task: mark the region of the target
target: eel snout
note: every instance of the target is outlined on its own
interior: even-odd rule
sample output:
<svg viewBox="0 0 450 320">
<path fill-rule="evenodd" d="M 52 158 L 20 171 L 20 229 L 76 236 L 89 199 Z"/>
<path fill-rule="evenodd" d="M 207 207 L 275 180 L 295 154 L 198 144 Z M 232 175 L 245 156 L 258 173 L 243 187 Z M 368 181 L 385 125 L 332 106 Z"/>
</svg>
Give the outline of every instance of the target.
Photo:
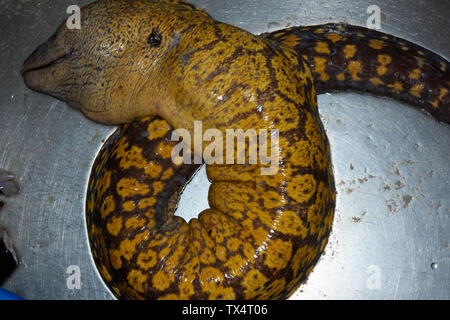
<svg viewBox="0 0 450 320">
<path fill-rule="evenodd" d="M 50 39 L 38 47 L 25 61 L 20 72 L 27 87 L 33 90 L 55 96 L 58 98 L 63 98 L 64 94 L 61 86 L 67 72 L 67 64 L 65 63 L 71 55 L 72 51 L 70 48 L 62 48 L 55 44 L 55 36 L 52 36 Z"/>
</svg>

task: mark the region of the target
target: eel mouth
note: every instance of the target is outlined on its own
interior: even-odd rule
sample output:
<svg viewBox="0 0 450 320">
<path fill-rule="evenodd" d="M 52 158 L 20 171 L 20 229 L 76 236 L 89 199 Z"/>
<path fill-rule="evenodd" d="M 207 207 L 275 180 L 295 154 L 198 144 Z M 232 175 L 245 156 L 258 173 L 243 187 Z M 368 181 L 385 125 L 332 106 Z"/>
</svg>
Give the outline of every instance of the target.
<svg viewBox="0 0 450 320">
<path fill-rule="evenodd" d="M 65 73 L 68 72 L 66 64 L 62 65 L 60 64 L 69 59 L 73 53 L 73 49 L 65 49 L 55 45 L 55 36 L 52 36 L 49 40 L 38 47 L 25 61 L 20 71 L 21 74 L 27 87 L 35 91 L 50 94 L 57 92 L 60 85 L 61 76 Z"/>
<path fill-rule="evenodd" d="M 56 57 L 51 60 L 47 62 L 43 61 L 40 63 L 32 62 L 34 63 L 24 63 L 20 72 L 22 76 L 22 77 L 26 78 L 27 71 L 28 72 L 34 71 L 50 67 L 68 59 L 71 56 L 72 52 L 70 52 L 62 55 L 58 57 Z"/>
</svg>

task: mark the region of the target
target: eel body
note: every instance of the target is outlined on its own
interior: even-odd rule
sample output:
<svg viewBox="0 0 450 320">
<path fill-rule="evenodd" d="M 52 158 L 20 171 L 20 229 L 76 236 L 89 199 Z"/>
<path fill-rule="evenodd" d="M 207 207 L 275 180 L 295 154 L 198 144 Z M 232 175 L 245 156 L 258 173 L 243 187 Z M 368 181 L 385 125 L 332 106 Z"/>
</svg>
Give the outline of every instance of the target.
<svg viewBox="0 0 450 320">
<path fill-rule="evenodd" d="M 107 124 L 122 124 L 103 146 L 93 166 L 87 192 L 86 217 L 91 250 L 99 272 L 113 293 L 119 298 L 138 299 L 280 299 L 288 297 L 308 276 L 324 249 L 332 226 L 335 201 L 335 192 L 329 143 L 318 114 L 316 92 L 350 89 L 389 96 L 423 108 L 442 122 L 450 122 L 448 61 L 425 49 L 381 33 L 343 24 L 292 28 L 257 36 L 238 28 L 214 20 L 202 10 L 182 1 L 111 0 L 94 2 L 82 9 L 82 30 L 67 30 L 64 26 L 26 60 L 22 72 L 25 82 L 31 89 L 51 95 L 80 110 L 92 120 Z M 279 164 L 276 174 L 262 175 L 261 170 L 267 164 L 207 164 L 207 173 L 211 183 L 208 197 L 210 208 L 188 223 L 174 214 L 179 195 L 199 165 L 174 163 L 171 158 L 173 148 L 177 142 L 171 141 L 172 130 L 182 128 L 194 135 L 194 121 L 202 121 L 203 130 L 215 129 L 224 134 L 227 129 L 278 130 Z"/>
</svg>

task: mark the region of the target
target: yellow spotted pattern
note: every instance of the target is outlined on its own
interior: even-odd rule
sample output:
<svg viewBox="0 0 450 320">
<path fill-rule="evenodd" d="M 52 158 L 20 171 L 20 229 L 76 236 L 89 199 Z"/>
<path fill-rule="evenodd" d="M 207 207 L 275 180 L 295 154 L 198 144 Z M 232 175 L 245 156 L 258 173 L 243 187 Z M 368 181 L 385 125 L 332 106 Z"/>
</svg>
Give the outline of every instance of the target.
<svg viewBox="0 0 450 320">
<path fill-rule="evenodd" d="M 378 95 L 391 97 L 424 109 L 439 120 L 448 123 L 450 122 L 450 74 L 448 61 L 434 53 L 413 43 L 380 32 L 346 24 L 330 24 L 315 26 L 304 28 L 291 28 L 263 35 L 267 39 L 280 42 L 296 51 L 300 55 L 310 64 L 315 80 L 315 86 L 318 93 L 350 89 L 362 92 L 370 92 Z M 283 40 L 287 38 L 291 39 L 288 43 Z M 297 43 L 292 39 L 298 38 Z"/>
</svg>

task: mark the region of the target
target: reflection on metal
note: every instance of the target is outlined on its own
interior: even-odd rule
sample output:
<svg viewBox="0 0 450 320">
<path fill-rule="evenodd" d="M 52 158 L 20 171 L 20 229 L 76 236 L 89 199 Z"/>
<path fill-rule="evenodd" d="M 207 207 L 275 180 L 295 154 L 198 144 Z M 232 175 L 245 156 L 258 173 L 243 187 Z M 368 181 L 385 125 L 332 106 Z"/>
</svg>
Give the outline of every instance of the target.
<svg viewBox="0 0 450 320">
<path fill-rule="evenodd" d="M 391 100 L 347 93 L 319 96 L 320 111 L 331 142 L 338 191 L 337 208 L 333 231 L 325 252 L 307 282 L 293 295 L 292 299 L 385 299 L 450 299 L 450 257 L 449 185 L 450 129 L 413 109 Z M 68 0 L 55 1 L 3 0 L 2 4 L 0 54 L 0 135 L 2 139 L 0 150 L 0 167 L 15 174 L 21 186 L 21 193 L 9 199 L 0 216 L 0 225 L 7 229 L 18 253 L 20 264 L 4 288 L 30 299 L 114 299 L 97 273 L 90 255 L 84 216 L 85 191 L 91 164 L 102 143 L 114 129 L 91 122 L 59 101 L 26 89 L 18 72 L 23 61 L 37 46 L 49 37 L 64 19 L 68 5 L 75 4 L 81 6 L 89 2 Z M 365 26 L 371 1 L 288 0 L 284 1 L 238 0 L 219 1 L 195 0 L 195 4 L 205 9 L 215 18 L 256 33 L 265 32 L 301 24 L 307 25 L 342 21 Z M 408 39 L 449 58 L 450 4 L 437 0 L 422 2 L 381 0 L 376 3 L 381 9 L 381 31 Z M 177 214 L 190 219 L 187 213 L 198 212 L 206 206 L 208 183 L 202 169 L 183 195 Z M 68 286 L 68 266 L 79 266 L 81 286 Z"/>
</svg>

